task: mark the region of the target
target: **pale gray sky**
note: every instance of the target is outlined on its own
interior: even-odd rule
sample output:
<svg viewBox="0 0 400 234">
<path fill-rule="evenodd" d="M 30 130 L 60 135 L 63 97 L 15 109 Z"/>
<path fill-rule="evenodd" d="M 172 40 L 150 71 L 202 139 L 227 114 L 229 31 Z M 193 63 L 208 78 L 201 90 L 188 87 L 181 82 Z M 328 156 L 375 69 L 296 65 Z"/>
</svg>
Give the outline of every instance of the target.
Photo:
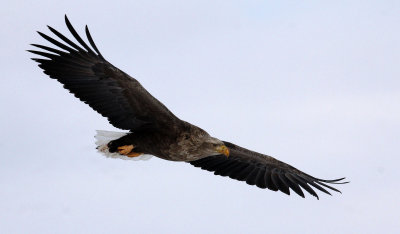
<svg viewBox="0 0 400 234">
<path fill-rule="evenodd" d="M 0 9 L 1 38 L 0 125 L 0 186 L 0 233 L 308 233 L 399 233 L 400 185 L 399 159 L 400 125 L 400 1 L 139 1 L 116 1 L 62 1 L 6 1 Z M 273 156 L 317 177 L 328 178 L 347 177 L 352 183 L 339 187 L 344 194 L 321 195 L 319 201 L 309 195 L 306 199 L 256 188 L 237 181 L 217 176 L 184 163 L 174 163 L 155 158 L 142 162 L 107 159 L 96 152 L 93 138 L 96 129 L 115 130 L 105 119 L 68 93 L 60 84 L 44 75 L 26 52 L 30 43 L 46 43 L 35 31 L 47 32 L 47 24 L 68 35 L 63 18 L 66 12 L 79 33 L 87 23 L 99 48 L 109 61 L 137 79 L 155 96 L 179 117 L 201 127 L 216 137 Z"/>
</svg>

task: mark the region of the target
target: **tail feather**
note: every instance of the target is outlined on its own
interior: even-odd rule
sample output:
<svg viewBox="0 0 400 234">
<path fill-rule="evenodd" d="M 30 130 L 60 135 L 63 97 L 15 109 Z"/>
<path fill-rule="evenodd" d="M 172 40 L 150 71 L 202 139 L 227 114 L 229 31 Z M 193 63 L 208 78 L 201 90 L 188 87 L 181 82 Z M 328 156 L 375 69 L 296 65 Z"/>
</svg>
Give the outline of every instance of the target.
<svg viewBox="0 0 400 234">
<path fill-rule="evenodd" d="M 110 153 L 107 145 L 110 141 L 115 140 L 122 137 L 126 135 L 128 133 L 122 132 L 116 132 L 100 130 L 96 130 L 97 134 L 95 135 L 96 143 L 98 151 L 104 155 L 109 158 L 118 158 L 126 160 L 132 160 L 136 161 L 141 160 L 147 160 L 149 159 L 153 156 L 144 154 L 140 156 L 136 157 L 128 157 L 124 155 L 122 155 L 118 153 Z"/>
</svg>

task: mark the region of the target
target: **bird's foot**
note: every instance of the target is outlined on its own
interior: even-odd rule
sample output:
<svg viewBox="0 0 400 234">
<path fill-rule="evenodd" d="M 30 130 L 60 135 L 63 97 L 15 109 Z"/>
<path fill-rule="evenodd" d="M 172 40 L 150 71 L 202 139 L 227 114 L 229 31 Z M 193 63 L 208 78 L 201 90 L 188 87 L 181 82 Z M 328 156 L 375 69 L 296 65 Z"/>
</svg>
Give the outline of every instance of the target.
<svg viewBox="0 0 400 234">
<path fill-rule="evenodd" d="M 119 153 L 125 155 L 129 154 L 134 148 L 134 146 L 132 145 L 123 145 L 125 146 L 120 146 L 117 148 Z"/>
<path fill-rule="evenodd" d="M 142 153 L 132 152 L 132 151 L 135 147 L 132 145 L 123 145 L 125 146 L 120 146 L 117 148 L 119 153 L 126 156 L 131 157 L 137 157 L 141 155 L 142 155 Z"/>
<path fill-rule="evenodd" d="M 143 154 L 141 153 L 132 152 L 126 155 L 128 157 L 137 157 Z"/>
</svg>

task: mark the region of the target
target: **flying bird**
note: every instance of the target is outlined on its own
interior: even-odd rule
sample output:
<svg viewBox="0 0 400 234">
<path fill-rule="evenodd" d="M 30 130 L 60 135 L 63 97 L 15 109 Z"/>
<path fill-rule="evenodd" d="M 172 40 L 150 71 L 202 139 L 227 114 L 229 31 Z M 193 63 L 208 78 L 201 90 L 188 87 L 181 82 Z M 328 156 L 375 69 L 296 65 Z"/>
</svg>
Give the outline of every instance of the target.
<svg viewBox="0 0 400 234">
<path fill-rule="evenodd" d="M 343 184 L 343 178 L 331 180 L 327 180 L 316 178 L 270 156 L 255 152 L 211 136 L 206 131 L 175 116 L 170 110 L 154 97 L 134 78 L 114 66 L 103 57 L 94 42 L 86 25 L 85 32 L 90 46 L 80 37 L 65 15 L 65 24 L 76 41 L 75 43 L 50 26 L 47 27 L 58 39 L 39 32 L 41 37 L 54 45 L 52 47 L 36 44 L 30 44 L 42 50 L 27 50 L 42 58 L 32 58 L 47 75 L 63 84 L 63 87 L 103 116 L 114 126 L 119 129 L 128 130 L 128 132 L 118 132 L 98 131 L 96 137 L 99 151 L 107 156 L 134 159 L 148 159 L 150 155 L 166 160 L 187 162 L 196 167 L 213 172 L 217 175 L 228 177 L 265 189 L 282 192 L 289 195 L 291 190 L 303 197 L 305 191 L 318 198 L 315 188 L 329 195 L 329 190 L 341 192 L 331 184 Z"/>
</svg>

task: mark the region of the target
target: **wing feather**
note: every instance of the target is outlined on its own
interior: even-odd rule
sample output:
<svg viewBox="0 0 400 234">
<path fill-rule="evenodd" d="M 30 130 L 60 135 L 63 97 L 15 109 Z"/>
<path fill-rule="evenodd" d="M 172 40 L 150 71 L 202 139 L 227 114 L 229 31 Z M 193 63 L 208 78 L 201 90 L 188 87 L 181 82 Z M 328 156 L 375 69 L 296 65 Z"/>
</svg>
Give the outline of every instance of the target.
<svg viewBox="0 0 400 234">
<path fill-rule="evenodd" d="M 65 22 L 69 30 L 74 37 L 88 52 L 92 54 L 95 54 L 91 49 L 83 40 L 76 31 L 70 22 L 67 16 L 65 14 Z"/>
<path fill-rule="evenodd" d="M 110 123 L 118 128 L 137 131 L 143 129 L 155 128 L 167 131 L 173 126 L 180 122 L 166 107 L 143 88 L 138 81 L 117 68 L 104 59 L 94 42 L 86 25 L 85 29 L 86 35 L 92 48 L 80 37 L 66 16 L 65 17 L 65 22 L 70 32 L 78 44 L 69 39 L 54 28 L 48 26 L 49 30 L 61 40 L 59 41 L 43 33 L 38 32 L 40 36 L 55 46 L 57 48 L 36 44 L 31 45 L 44 51 L 32 50 L 27 51 L 45 58 L 33 58 L 33 60 L 39 63 L 39 67 L 43 69 L 46 74 L 60 82 L 67 89 L 82 101 L 86 103 L 103 116 L 107 117 Z"/>
<path fill-rule="evenodd" d="M 266 169 L 263 167 L 261 167 L 258 171 L 258 173 L 256 181 L 256 186 L 260 188 L 264 188 L 263 189 L 267 188 L 266 180 L 265 179 L 265 175 Z"/>
<path fill-rule="evenodd" d="M 214 175 L 228 176 L 233 179 L 244 181 L 250 185 L 255 185 L 261 188 L 267 188 L 273 191 L 280 191 L 290 196 L 290 190 L 294 191 L 295 193 L 304 198 L 305 197 L 303 189 L 318 199 L 319 198 L 314 189 L 321 191 L 327 194 L 331 195 L 327 189 L 338 192 L 341 191 L 327 184 L 342 184 L 348 182 L 343 182 L 343 178 L 332 180 L 319 179 L 311 176 L 291 166 L 272 157 L 254 152 L 243 148 L 228 142 L 224 142 L 231 152 L 229 157 L 222 155 L 211 156 L 198 160 L 190 162 L 193 165 L 209 171 L 214 171 Z"/>
<path fill-rule="evenodd" d="M 90 44 L 97 53 L 99 57 L 103 59 L 103 58 L 102 54 L 101 54 L 93 40 L 88 28 L 87 24 L 85 27 L 85 31 Z"/>
</svg>

